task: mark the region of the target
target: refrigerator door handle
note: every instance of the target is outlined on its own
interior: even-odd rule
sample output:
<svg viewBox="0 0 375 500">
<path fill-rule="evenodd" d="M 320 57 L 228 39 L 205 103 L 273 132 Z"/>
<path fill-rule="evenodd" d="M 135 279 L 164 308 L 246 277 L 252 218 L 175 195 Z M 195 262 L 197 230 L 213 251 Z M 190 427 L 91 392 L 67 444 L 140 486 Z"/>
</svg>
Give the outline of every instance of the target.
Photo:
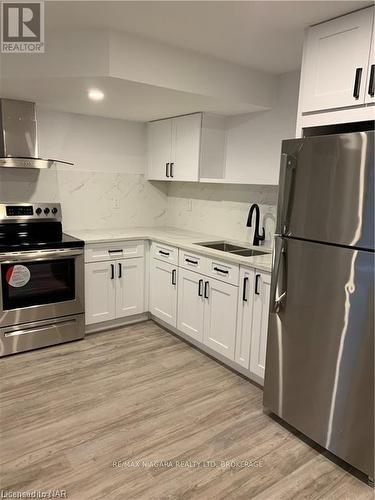
<svg viewBox="0 0 375 500">
<path fill-rule="evenodd" d="M 270 309 L 270 313 L 278 313 L 281 309 L 283 303 L 286 297 L 286 289 L 280 291 L 279 286 L 280 271 L 282 271 L 281 277 L 282 283 L 284 280 L 284 269 L 281 268 L 285 259 L 285 243 L 280 237 L 276 237 L 275 242 L 273 258 L 273 270 L 271 284 L 271 294 Z"/>
<path fill-rule="evenodd" d="M 280 170 L 281 174 L 280 179 L 280 184 L 277 208 L 278 217 L 277 218 L 276 234 L 287 234 L 290 214 L 292 192 L 293 192 L 296 167 L 297 163 L 294 157 L 285 153 L 281 153 L 281 159 Z"/>
</svg>

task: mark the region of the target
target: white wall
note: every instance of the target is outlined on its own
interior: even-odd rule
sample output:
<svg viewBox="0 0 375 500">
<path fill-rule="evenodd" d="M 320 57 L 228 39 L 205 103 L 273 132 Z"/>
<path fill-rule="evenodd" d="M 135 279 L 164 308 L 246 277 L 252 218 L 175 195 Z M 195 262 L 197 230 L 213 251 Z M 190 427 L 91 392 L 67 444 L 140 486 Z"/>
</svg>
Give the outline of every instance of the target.
<svg viewBox="0 0 375 500">
<path fill-rule="evenodd" d="M 64 228 L 67 232 L 71 229 L 80 229 L 113 228 L 142 225 L 161 225 L 165 223 L 165 211 L 167 203 L 166 186 L 161 183 L 151 183 L 144 180 L 144 173 L 146 154 L 145 124 L 133 122 L 42 110 L 38 109 L 40 156 L 74 162 L 74 166 L 57 166 L 48 170 L 0 169 L 0 201 L 43 202 L 58 201 L 62 203 Z"/>
<path fill-rule="evenodd" d="M 242 182 L 250 174 L 254 184 L 264 183 L 269 184 L 277 184 L 279 172 L 279 163 L 281 147 L 281 141 L 286 138 L 291 138 L 295 136 L 295 128 L 297 113 L 299 81 L 299 71 L 279 76 L 275 105 L 272 110 L 228 118 L 226 122 L 227 130 L 227 149 L 226 168 L 237 182 Z"/>
</svg>

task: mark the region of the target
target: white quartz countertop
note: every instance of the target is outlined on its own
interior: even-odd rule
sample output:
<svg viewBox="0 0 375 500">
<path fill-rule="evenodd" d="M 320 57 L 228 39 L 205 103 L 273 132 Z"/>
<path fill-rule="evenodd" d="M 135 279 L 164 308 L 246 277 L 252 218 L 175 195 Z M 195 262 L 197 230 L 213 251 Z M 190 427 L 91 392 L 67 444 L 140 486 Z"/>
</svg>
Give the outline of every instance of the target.
<svg viewBox="0 0 375 500">
<path fill-rule="evenodd" d="M 243 242 L 226 238 L 222 236 L 199 233 L 188 231 L 182 229 L 169 227 L 134 227 L 130 228 L 124 228 L 104 230 L 76 230 L 68 231 L 69 234 L 80 239 L 84 240 L 86 244 L 108 243 L 116 241 L 143 240 L 151 240 L 178 247 L 185 250 L 221 259 L 221 260 L 255 268 L 266 271 L 271 271 L 272 264 L 271 259 L 271 249 L 264 247 L 256 247 L 252 246 L 247 242 Z M 215 241 L 224 241 L 244 247 L 267 252 L 263 255 L 248 257 L 240 256 L 235 254 L 212 249 L 200 246 L 196 243 L 213 242 Z"/>
</svg>

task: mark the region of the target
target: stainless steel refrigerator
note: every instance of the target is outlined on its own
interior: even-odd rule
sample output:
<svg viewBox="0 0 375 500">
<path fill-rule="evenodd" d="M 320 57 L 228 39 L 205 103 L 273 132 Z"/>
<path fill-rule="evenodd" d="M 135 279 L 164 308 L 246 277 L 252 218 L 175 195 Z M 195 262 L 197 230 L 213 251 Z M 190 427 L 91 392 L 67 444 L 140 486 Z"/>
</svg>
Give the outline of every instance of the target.
<svg viewBox="0 0 375 500">
<path fill-rule="evenodd" d="M 282 141 L 280 186 L 272 279 L 264 394 L 264 406 L 316 442 L 369 476 L 374 478 L 374 131 L 312 137 Z"/>
</svg>

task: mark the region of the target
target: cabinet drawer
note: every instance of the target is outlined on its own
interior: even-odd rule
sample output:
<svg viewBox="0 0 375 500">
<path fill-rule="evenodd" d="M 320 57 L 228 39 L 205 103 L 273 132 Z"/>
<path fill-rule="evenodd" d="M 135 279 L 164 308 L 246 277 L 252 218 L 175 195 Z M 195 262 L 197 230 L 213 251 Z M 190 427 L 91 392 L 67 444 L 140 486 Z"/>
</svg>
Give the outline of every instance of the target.
<svg viewBox="0 0 375 500">
<path fill-rule="evenodd" d="M 97 244 L 87 245 L 85 249 L 85 262 L 96 262 L 117 259 L 140 257 L 144 255 L 144 241 L 127 241 L 125 242 L 116 242 L 104 244 Z"/>
<path fill-rule="evenodd" d="M 184 268 L 205 274 L 207 269 L 207 257 L 202 256 L 197 254 L 186 251 L 180 249 L 179 254 L 179 266 Z"/>
<path fill-rule="evenodd" d="M 178 248 L 167 245 L 160 243 L 152 242 L 151 250 L 151 254 L 154 258 L 177 265 L 178 263 Z"/>
<path fill-rule="evenodd" d="M 219 280 L 238 286 L 239 276 L 239 266 L 235 264 L 228 263 L 224 261 L 208 258 L 207 263 L 207 267 L 206 274 Z"/>
</svg>

